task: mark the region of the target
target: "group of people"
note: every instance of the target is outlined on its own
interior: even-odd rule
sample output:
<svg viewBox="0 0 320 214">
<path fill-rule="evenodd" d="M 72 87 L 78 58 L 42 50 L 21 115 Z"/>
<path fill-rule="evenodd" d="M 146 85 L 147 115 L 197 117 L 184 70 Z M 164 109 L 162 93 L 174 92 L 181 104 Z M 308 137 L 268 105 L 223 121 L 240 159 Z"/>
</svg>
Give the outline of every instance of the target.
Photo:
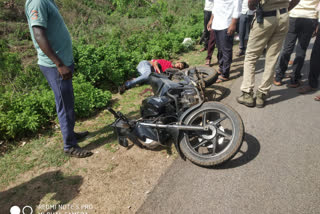
<svg viewBox="0 0 320 214">
<path fill-rule="evenodd" d="M 204 42 L 204 48 L 199 51 L 207 50 L 206 65 L 210 65 L 213 51 L 216 45 L 218 49 L 219 78 L 217 82 L 227 81 L 229 77 L 231 62 L 232 64 L 232 51 L 234 34 L 238 21 L 239 40 L 240 38 L 239 51 L 237 56 L 245 55 L 243 75 L 243 81 L 241 87 L 242 95 L 237 98 L 238 103 L 251 107 L 264 107 L 267 96 L 271 90 L 272 83 L 276 86 L 280 86 L 283 84 L 282 79 L 288 76 L 284 73 L 287 71 L 291 55 L 296 48 L 296 56 L 292 66 L 293 71 L 290 77 L 290 83 L 287 87 L 294 88 L 300 87 L 298 92 L 303 94 L 316 91 L 318 87 L 318 79 L 320 71 L 319 62 L 320 56 L 319 49 L 320 45 L 318 28 L 320 19 L 319 14 L 320 7 L 319 0 L 229 0 L 222 1 L 216 0 L 205 0 L 204 15 L 204 21 L 205 29 L 202 38 Z M 311 39 L 316 33 L 316 40 L 312 52 L 310 63 L 310 69 L 308 79 L 308 85 L 301 87 L 301 70 L 304 64 L 305 55 Z M 254 87 L 255 64 L 264 51 L 265 52 L 266 60 L 263 76 L 255 96 L 253 91 Z M 315 100 L 320 101 L 320 96 L 316 96 Z M 209 13 L 212 16 L 208 22 Z"/>
<path fill-rule="evenodd" d="M 293 70 L 290 87 L 299 87 L 301 83 L 301 69 L 304 63 L 305 53 L 313 33 L 318 29 L 318 14 L 315 8 L 319 4 L 319 0 L 206 0 L 205 11 L 205 31 L 204 40 L 208 55 L 206 59 L 206 64 L 210 65 L 213 51 L 216 45 L 218 49 L 219 77 L 217 82 L 228 81 L 232 59 L 234 34 L 239 20 L 240 49 L 238 55 L 245 55 L 244 65 L 243 80 L 241 87 L 242 95 L 237 99 L 239 103 L 249 106 L 263 107 L 267 95 L 271 88 L 271 84 L 281 85 L 292 53 L 297 39 L 296 57 L 293 63 Z M 93 153 L 78 146 L 78 140 L 88 135 L 88 131 L 79 133 L 74 131 L 75 121 L 73 88 L 72 83 L 72 78 L 74 67 L 71 38 L 63 19 L 54 0 L 26 0 L 25 11 L 32 39 L 38 55 L 38 62 L 40 69 L 47 80 L 54 93 L 57 113 L 63 137 L 65 155 L 81 158 L 89 156 Z M 124 84 L 120 89 L 120 94 L 137 84 L 145 82 L 152 71 L 159 73 L 171 69 L 180 69 L 187 68 L 188 64 L 184 62 L 173 63 L 167 60 L 159 59 L 150 61 L 142 60 L 137 67 L 139 77 Z M 312 52 L 309 76 L 309 85 L 299 89 L 300 94 L 317 90 L 320 64 L 320 32 L 317 30 L 317 37 Z M 255 63 L 266 48 L 266 62 L 262 81 L 256 93 L 256 100 L 253 96 Z M 285 36 L 286 38 L 280 58 L 279 56 Z M 276 69 L 276 75 L 275 79 L 272 78 Z M 277 59 L 279 58 L 279 64 L 276 68 Z M 315 99 L 320 100 L 320 95 Z M 253 19 L 254 10 L 256 14 Z"/>
</svg>

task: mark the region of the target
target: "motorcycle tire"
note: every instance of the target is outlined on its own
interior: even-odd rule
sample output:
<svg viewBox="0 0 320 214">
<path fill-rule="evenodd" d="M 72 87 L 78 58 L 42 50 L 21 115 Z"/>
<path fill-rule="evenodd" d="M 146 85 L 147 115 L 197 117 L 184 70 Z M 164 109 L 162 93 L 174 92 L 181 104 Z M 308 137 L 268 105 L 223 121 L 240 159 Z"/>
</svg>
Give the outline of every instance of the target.
<svg viewBox="0 0 320 214">
<path fill-rule="evenodd" d="M 239 114 L 229 106 L 218 102 L 206 102 L 199 108 L 190 113 L 184 121 L 184 124 L 189 125 L 203 125 L 203 124 L 211 126 L 211 134 L 203 131 L 185 131 L 179 143 L 182 152 L 186 158 L 197 165 L 209 167 L 221 164 L 233 158 L 239 150 L 242 144 L 244 136 L 244 127 L 243 122 Z"/>
<path fill-rule="evenodd" d="M 203 67 L 200 66 L 196 67 L 198 71 L 202 76 L 203 80 L 204 80 L 205 84 L 206 87 L 210 86 L 217 81 L 218 77 L 219 76 L 217 71 L 215 69 L 208 67 Z"/>
</svg>

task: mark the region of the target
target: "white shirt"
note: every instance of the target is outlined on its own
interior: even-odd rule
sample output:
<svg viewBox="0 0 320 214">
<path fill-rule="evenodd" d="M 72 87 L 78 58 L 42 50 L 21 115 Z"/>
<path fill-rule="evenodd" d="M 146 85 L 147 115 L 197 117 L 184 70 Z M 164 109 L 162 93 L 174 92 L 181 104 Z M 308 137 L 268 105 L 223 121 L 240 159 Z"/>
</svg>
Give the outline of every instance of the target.
<svg viewBox="0 0 320 214">
<path fill-rule="evenodd" d="M 318 12 L 316 9 L 317 5 L 319 4 L 319 0 L 300 0 L 299 4 L 289 12 L 289 16 L 295 18 L 301 18 L 314 19 L 318 19 Z"/>
<path fill-rule="evenodd" d="M 243 14 L 252 15 L 254 14 L 254 11 L 250 10 L 248 7 L 248 0 L 243 0 L 242 5 L 242 9 L 241 13 Z"/>
<path fill-rule="evenodd" d="M 213 4 L 214 0 L 205 0 L 205 5 L 204 10 L 207 11 L 212 11 L 214 3 Z"/>
<path fill-rule="evenodd" d="M 227 29 L 230 25 L 232 21 L 232 18 L 238 19 L 241 13 L 241 7 L 242 1 L 240 0 L 214 0 L 214 6 L 212 12 L 214 16 L 212 23 L 212 29 L 215 30 L 222 30 Z"/>
</svg>

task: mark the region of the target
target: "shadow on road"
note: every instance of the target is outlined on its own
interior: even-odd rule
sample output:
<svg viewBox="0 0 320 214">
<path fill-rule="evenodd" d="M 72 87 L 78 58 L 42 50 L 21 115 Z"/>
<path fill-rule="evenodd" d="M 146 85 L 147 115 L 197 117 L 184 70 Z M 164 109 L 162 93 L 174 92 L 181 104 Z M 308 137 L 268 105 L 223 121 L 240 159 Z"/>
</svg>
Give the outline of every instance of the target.
<svg viewBox="0 0 320 214">
<path fill-rule="evenodd" d="M 229 88 L 224 87 L 216 85 L 213 85 L 205 89 L 205 96 L 208 100 L 209 101 L 219 101 L 230 95 L 231 92 Z"/>
<path fill-rule="evenodd" d="M 57 205 L 56 208 L 46 208 L 40 210 L 46 213 L 49 212 L 54 212 L 59 209 L 58 205 L 63 205 L 67 204 L 78 195 L 79 189 L 83 182 L 83 178 L 80 176 L 64 176 L 60 170 L 48 172 L 34 178 L 27 182 L 21 184 L 6 191 L 0 192 L 0 207 L 1 213 L 9 213 L 11 206 L 18 206 L 21 208 L 25 206 L 30 206 L 35 211 L 36 207 L 41 204 L 49 204 L 47 200 L 53 201 Z"/>
<path fill-rule="evenodd" d="M 258 140 L 253 136 L 247 133 L 245 133 L 245 138 L 243 143 L 238 153 L 234 158 L 227 162 L 223 164 L 218 166 L 212 167 L 212 169 L 228 169 L 238 167 L 246 164 L 256 158 L 260 151 L 260 144 Z"/>
</svg>

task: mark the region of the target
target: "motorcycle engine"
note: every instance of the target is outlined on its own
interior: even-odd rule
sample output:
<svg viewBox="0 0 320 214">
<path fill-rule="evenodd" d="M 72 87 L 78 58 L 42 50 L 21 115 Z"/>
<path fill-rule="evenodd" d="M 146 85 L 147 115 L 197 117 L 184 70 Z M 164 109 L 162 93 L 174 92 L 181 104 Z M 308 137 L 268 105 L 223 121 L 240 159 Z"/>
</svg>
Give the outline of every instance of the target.
<svg viewBox="0 0 320 214">
<path fill-rule="evenodd" d="M 142 118 L 150 118 L 157 117 L 168 112 L 175 112 L 174 106 L 171 104 L 172 102 L 173 101 L 166 96 L 155 97 L 153 96 L 143 100 L 142 105 L 140 108 L 140 113 Z"/>
<path fill-rule="evenodd" d="M 200 98 L 196 91 L 192 89 L 186 89 L 188 90 L 184 90 L 181 94 L 181 98 L 180 101 L 182 105 L 182 108 L 188 108 L 199 103 Z"/>
</svg>

